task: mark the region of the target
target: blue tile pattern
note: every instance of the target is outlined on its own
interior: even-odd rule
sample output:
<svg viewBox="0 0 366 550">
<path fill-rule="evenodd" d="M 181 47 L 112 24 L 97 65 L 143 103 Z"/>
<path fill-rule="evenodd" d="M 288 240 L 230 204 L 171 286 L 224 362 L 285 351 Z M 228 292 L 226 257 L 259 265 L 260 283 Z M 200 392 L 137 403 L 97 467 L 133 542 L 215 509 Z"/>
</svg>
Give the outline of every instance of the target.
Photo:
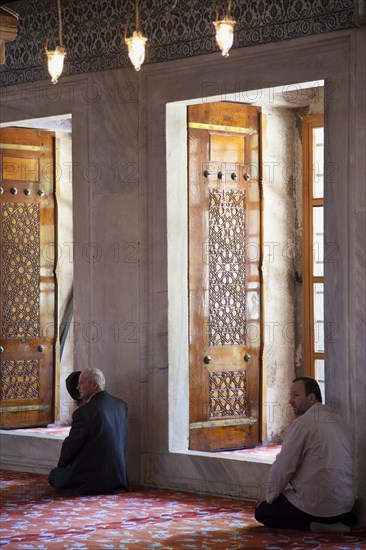
<svg viewBox="0 0 366 550">
<path fill-rule="evenodd" d="M 65 74 L 72 74 L 131 66 L 124 41 L 124 34 L 128 24 L 128 36 L 135 29 L 135 0 L 61 0 L 64 44 L 67 52 Z M 237 23 L 235 29 L 234 48 L 244 47 L 355 27 L 357 23 L 357 3 L 353 0 L 233 0 L 233 14 Z M 143 31 L 148 38 L 148 45 L 145 63 L 154 63 L 200 55 L 219 51 L 214 36 L 215 5 L 226 5 L 226 0 L 215 2 L 211 0 L 139 0 L 141 24 Z M 49 48 L 54 48 L 57 35 L 57 0 L 21 0 L 20 5 L 20 15 L 17 38 L 6 45 L 6 64 L 0 68 L 1 84 L 8 85 L 48 78 L 44 49 L 46 37 L 50 38 Z"/>
</svg>

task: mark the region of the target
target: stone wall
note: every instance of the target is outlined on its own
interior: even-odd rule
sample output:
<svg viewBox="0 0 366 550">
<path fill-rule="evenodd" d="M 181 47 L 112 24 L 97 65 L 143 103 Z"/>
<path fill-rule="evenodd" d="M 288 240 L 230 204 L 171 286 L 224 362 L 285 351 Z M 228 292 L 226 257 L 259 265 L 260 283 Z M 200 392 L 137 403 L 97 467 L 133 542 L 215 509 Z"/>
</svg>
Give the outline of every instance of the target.
<svg viewBox="0 0 366 550">
<path fill-rule="evenodd" d="M 126 30 L 129 37 L 135 28 L 135 0 L 129 0 L 118 2 L 106 0 L 61 0 L 64 46 L 67 53 L 64 73 L 69 75 L 130 66 L 124 36 Z M 358 3 L 353 0 L 339 0 L 335 2 L 314 2 L 310 0 L 299 0 L 292 2 L 281 0 L 247 2 L 232 0 L 232 15 L 236 19 L 234 49 L 355 27 L 357 23 Z M 142 32 L 148 37 L 146 63 L 154 63 L 186 58 L 214 52 L 221 55 L 215 39 L 213 22 L 216 18 L 216 4 L 210 0 L 164 0 L 160 1 L 140 0 L 139 5 Z M 48 77 L 46 66 L 45 41 L 49 37 L 49 48 L 54 49 L 58 43 L 57 10 L 56 0 L 21 0 L 17 39 L 6 45 L 6 63 L 0 72 L 2 84 L 9 85 L 40 80 Z M 224 0 L 218 6 L 224 7 L 228 3 Z"/>
<path fill-rule="evenodd" d="M 264 477 L 254 463 L 229 461 L 221 457 L 205 456 L 190 452 L 172 452 L 169 445 L 170 418 L 173 413 L 168 394 L 180 393 L 180 387 L 168 387 L 180 354 L 169 355 L 168 310 L 168 276 L 166 103 L 203 98 L 208 82 L 213 90 L 235 81 L 239 91 L 262 89 L 272 82 L 279 86 L 297 82 L 325 80 L 325 146 L 327 167 L 336 168 L 325 172 L 325 237 L 335 245 L 337 252 L 336 261 L 326 265 L 325 320 L 338 328 L 326 341 L 327 375 L 326 381 L 328 398 L 349 423 L 355 441 L 358 494 L 365 510 L 365 391 L 365 250 L 364 246 L 365 210 L 365 145 L 366 29 L 353 29 L 238 49 L 226 60 L 214 53 L 166 63 L 146 65 L 138 77 L 133 69 L 118 69 L 62 77 L 57 88 L 47 82 L 9 87 L 1 99 L 2 120 L 7 122 L 71 113 L 73 122 L 73 152 L 74 239 L 79 245 L 74 264 L 75 319 L 80 331 L 75 341 L 76 369 L 91 366 L 101 367 L 107 375 L 107 389 L 128 401 L 130 431 L 128 457 L 131 481 L 194 490 L 215 491 L 217 480 L 221 480 L 221 495 L 236 487 L 244 497 L 248 487 L 263 485 Z M 139 102 L 127 95 L 115 96 L 116 89 L 123 92 L 138 89 Z"/>
</svg>

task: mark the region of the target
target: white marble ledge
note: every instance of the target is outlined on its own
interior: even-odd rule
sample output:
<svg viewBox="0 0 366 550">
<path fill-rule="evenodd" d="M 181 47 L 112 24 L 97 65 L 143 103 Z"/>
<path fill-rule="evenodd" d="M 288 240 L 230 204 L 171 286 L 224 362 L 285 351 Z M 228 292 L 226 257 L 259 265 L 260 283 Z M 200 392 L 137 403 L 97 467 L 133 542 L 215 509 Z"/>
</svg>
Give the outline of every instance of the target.
<svg viewBox="0 0 366 550">
<path fill-rule="evenodd" d="M 249 462 L 272 465 L 275 460 L 275 456 L 260 456 L 253 454 L 246 454 L 245 451 L 237 452 L 239 451 L 225 451 L 209 452 L 189 450 L 171 450 L 170 453 L 177 454 L 192 456 L 196 456 L 207 457 L 221 460 L 223 459 L 244 462 Z M 280 449 L 277 451 L 280 452 Z"/>
<path fill-rule="evenodd" d="M 50 470 L 56 466 L 59 458 L 62 444 L 66 436 L 62 434 L 47 434 L 45 435 L 26 430 L 0 430 L 0 468 L 7 470 L 31 472 L 43 474 L 48 474 Z"/>
<path fill-rule="evenodd" d="M 30 437 L 38 439 L 52 439 L 59 440 L 63 441 L 68 435 L 68 431 L 65 430 L 65 433 L 61 433 L 57 434 L 47 433 L 46 431 L 42 432 L 35 432 L 31 430 L 26 429 L 2 430 L 0 428 L 0 436 L 13 436 L 26 437 Z"/>
</svg>

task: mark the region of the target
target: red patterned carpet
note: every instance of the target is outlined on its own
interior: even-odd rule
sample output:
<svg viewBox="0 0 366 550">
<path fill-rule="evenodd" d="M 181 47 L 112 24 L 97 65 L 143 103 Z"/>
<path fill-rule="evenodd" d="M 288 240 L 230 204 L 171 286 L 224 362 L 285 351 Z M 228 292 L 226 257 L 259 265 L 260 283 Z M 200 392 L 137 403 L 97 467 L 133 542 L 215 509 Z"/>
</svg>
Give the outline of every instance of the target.
<svg viewBox="0 0 366 550">
<path fill-rule="evenodd" d="M 1 471 L 2 506 L 0 547 L 7 549 L 79 549 L 141 549 L 166 550 L 177 549 L 218 550 L 265 549 L 269 550 L 336 549 L 366 549 L 366 531 L 354 531 L 348 535 L 320 534 L 266 529 L 257 524 L 253 518 L 253 503 L 238 500 L 149 488 L 136 488 L 125 494 L 88 497 L 59 497 L 49 486 L 45 475 Z"/>
</svg>

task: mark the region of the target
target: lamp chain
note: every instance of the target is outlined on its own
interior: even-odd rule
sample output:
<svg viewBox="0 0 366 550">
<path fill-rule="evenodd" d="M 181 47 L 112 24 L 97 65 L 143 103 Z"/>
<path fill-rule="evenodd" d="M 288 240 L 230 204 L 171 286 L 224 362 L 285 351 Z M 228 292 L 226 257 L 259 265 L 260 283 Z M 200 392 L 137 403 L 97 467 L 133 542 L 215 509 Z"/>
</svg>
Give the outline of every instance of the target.
<svg viewBox="0 0 366 550">
<path fill-rule="evenodd" d="M 138 0 L 136 0 L 136 32 L 138 33 L 140 29 L 140 16 L 138 6 Z"/>
<path fill-rule="evenodd" d="M 58 22 L 59 38 L 60 46 L 63 47 L 62 34 L 62 27 L 61 8 L 61 0 L 57 0 L 58 14 Z"/>
</svg>

